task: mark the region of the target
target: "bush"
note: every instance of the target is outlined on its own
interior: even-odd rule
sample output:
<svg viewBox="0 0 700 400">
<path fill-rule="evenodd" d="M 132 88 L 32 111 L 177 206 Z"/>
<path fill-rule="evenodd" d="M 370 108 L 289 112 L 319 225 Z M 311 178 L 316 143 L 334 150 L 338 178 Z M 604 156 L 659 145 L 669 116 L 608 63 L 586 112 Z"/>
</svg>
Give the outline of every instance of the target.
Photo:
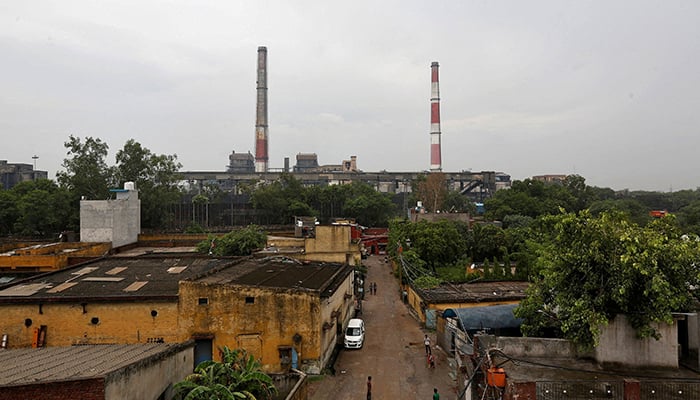
<svg viewBox="0 0 700 400">
<path fill-rule="evenodd" d="M 267 242 L 267 236 L 257 225 L 251 225 L 243 229 L 232 231 L 219 238 L 210 235 L 206 240 L 199 243 L 196 248 L 199 253 L 208 253 L 215 256 L 244 256 L 252 254 L 256 250 L 264 248 Z"/>
</svg>

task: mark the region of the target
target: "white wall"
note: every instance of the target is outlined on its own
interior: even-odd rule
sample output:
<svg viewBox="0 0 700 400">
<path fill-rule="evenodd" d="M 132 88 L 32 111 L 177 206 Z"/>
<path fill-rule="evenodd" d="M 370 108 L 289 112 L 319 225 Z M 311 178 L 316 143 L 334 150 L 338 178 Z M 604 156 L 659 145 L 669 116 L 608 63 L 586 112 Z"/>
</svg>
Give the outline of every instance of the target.
<svg viewBox="0 0 700 400">
<path fill-rule="evenodd" d="M 103 200 L 80 200 L 80 241 L 85 242 L 111 242 L 113 247 L 117 247 L 136 242 L 140 231 L 140 200 L 136 189 L 117 193 L 117 199 Z"/>
<path fill-rule="evenodd" d="M 678 368 L 679 364 L 677 324 L 659 324 L 654 327 L 662 335 L 659 340 L 652 338 L 638 339 L 635 332 L 624 315 L 619 315 L 602 330 L 599 344 L 594 351 L 596 360 L 600 363 L 615 363 L 624 365 L 635 366 L 665 367 Z"/>
<path fill-rule="evenodd" d="M 143 361 L 111 374 L 105 379 L 105 400 L 120 400 L 127 399 L 156 400 L 164 391 L 166 394 L 165 399 L 171 399 L 173 395 L 173 385 L 192 373 L 194 362 L 194 342 L 162 357 L 152 357 L 152 359 Z"/>
</svg>

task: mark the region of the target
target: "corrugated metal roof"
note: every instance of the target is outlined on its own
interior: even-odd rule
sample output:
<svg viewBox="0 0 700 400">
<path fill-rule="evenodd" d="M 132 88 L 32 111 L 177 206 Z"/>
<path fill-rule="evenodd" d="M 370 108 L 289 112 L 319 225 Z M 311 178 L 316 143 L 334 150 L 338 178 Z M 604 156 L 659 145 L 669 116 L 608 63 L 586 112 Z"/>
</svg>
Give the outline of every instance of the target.
<svg viewBox="0 0 700 400">
<path fill-rule="evenodd" d="M 135 295 L 140 297 L 177 298 L 179 281 L 197 276 L 239 261 L 235 259 L 220 259 L 194 255 L 189 256 L 130 257 L 115 257 L 98 260 L 70 268 L 40 275 L 0 290 L 0 303 L 43 301 L 98 301 L 128 300 Z"/>
<path fill-rule="evenodd" d="M 51 347 L 36 349 L 14 349 L 0 351 L 0 386 L 17 386 L 31 384 L 86 379 L 105 376 L 110 373 L 119 369 L 164 352 L 182 348 L 183 344 L 156 343 L 152 344 L 124 345 L 93 345 L 62 347 Z"/>
<path fill-rule="evenodd" d="M 286 289 L 298 289 L 319 291 L 322 297 L 335 291 L 337 287 L 353 270 L 352 266 L 336 263 L 323 263 L 315 262 L 303 263 L 282 257 L 271 257 L 266 259 L 250 259 L 217 272 L 217 273 L 201 277 L 196 281 L 211 284 L 228 284 Z"/>
<path fill-rule="evenodd" d="M 525 291 L 529 284 L 528 282 L 516 281 L 500 281 L 496 282 L 483 282 L 456 284 L 443 284 L 436 288 L 426 289 L 415 289 L 426 303 L 440 304 L 449 303 L 472 303 L 506 301 L 518 301 L 526 298 Z"/>
</svg>

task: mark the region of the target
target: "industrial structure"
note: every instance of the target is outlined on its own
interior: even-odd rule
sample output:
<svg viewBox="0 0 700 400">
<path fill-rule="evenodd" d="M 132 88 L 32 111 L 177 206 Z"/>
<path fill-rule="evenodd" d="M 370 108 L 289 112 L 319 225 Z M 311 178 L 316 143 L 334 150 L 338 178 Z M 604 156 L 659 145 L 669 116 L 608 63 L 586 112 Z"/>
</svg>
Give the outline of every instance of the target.
<svg viewBox="0 0 700 400">
<path fill-rule="evenodd" d="M 439 62 L 432 62 L 431 67 L 431 97 L 430 101 L 431 105 L 431 126 L 430 137 L 431 141 L 430 152 L 430 170 L 436 172 L 442 171 L 441 156 L 441 137 L 440 114 L 439 74 Z"/>
<path fill-rule="evenodd" d="M 10 189 L 21 182 L 37 180 L 38 179 L 48 179 L 48 175 L 47 171 L 38 171 L 32 164 L 18 163 L 10 163 L 6 160 L 0 160 L 0 189 Z"/>
<path fill-rule="evenodd" d="M 255 172 L 267 172 L 268 168 L 268 123 L 267 100 L 267 48 L 261 45 L 258 49 L 257 84 L 256 126 L 255 129 L 256 134 L 255 151 Z"/>
</svg>

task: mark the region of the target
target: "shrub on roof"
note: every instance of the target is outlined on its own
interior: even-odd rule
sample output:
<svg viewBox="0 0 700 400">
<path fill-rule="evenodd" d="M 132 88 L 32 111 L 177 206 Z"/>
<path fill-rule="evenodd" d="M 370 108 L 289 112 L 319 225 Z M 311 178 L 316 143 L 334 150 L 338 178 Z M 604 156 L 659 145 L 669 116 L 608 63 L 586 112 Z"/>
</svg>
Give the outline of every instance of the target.
<svg viewBox="0 0 700 400">
<path fill-rule="evenodd" d="M 207 253 L 214 256 L 244 256 L 252 254 L 256 250 L 264 248 L 267 242 L 267 235 L 261 228 L 255 225 L 250 225 L 244 228 L 232 231 L 221 237 L 216 237 L 211 235 L 205 240 L 201 242 L 197 245 L 197 251 L 201 253 Z"/>
</svg>

